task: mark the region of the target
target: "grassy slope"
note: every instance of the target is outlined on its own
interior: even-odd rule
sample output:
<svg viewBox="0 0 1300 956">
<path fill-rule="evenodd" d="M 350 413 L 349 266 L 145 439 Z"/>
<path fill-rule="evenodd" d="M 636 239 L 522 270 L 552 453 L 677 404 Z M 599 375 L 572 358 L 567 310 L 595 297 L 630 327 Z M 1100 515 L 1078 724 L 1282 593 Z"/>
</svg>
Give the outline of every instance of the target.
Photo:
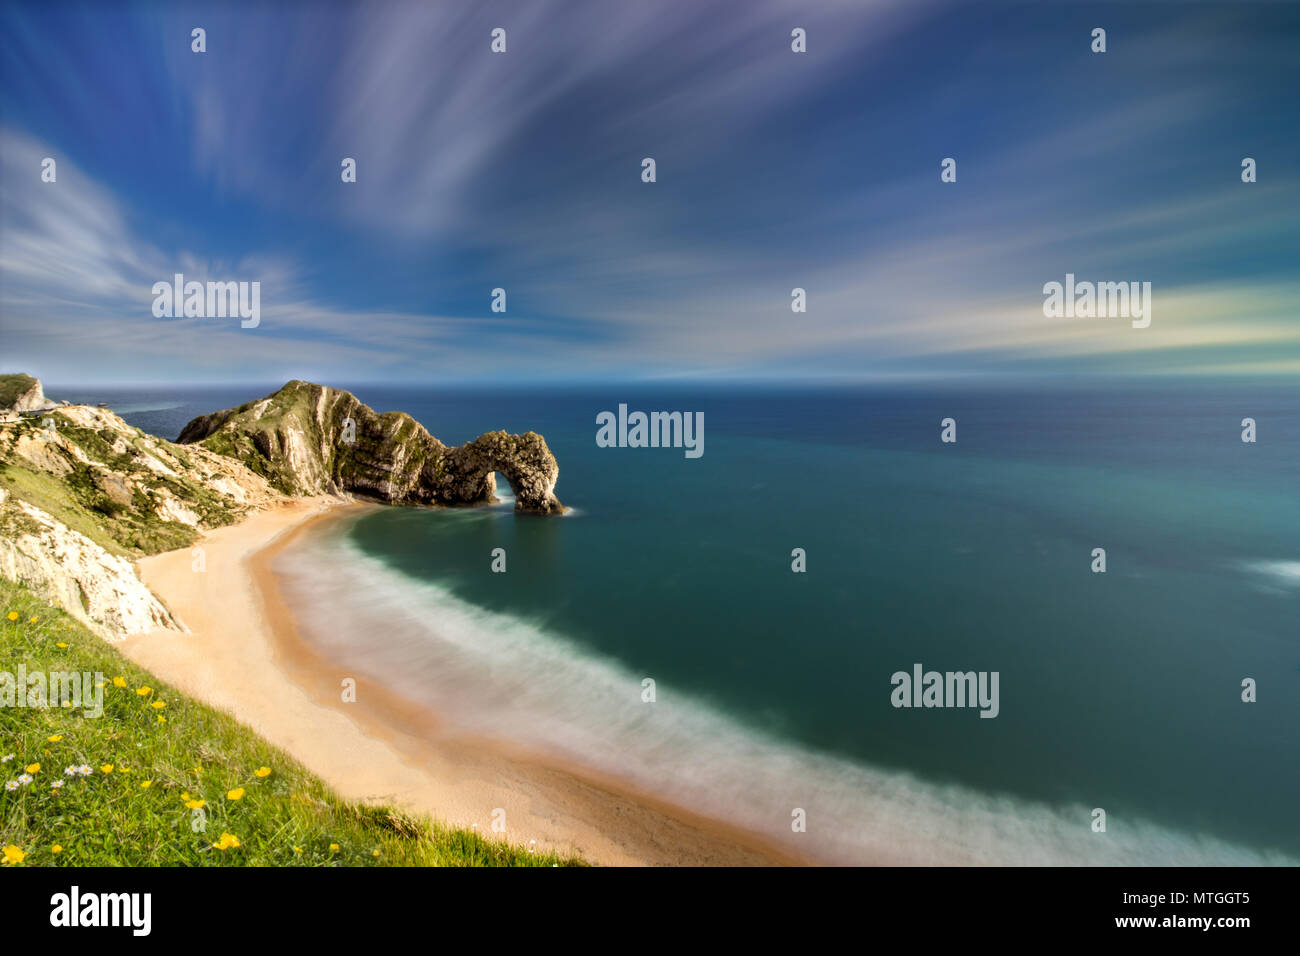
<svg viewBox="0 0 1300 956">
<path fill-rule="evenodd" d="M 207 866 L 211 865 L 336 866 L 401 865 L 580 865 L 581 861 L 539 854 L 385 808 L 343 802 L 313 775 L 232 718 L 186 698 L 139 669 L 68 616 L 45 605 L 21 587 L 0 578 L 0 668 L 13 674 L 22 663 L 28 672 L 87 671 L 105 675 L 103 716 L 87 719 L 80 709 L 0 707 L 0 756 L 15 755 L 0 767 L 0 782 L 18 779 L 28 765 L 39 764 L 31 783 L 0 792 L 0 849 L 13 846 L 27 855 L 20 865 Z M 200 816 L 185 804 L 203 799 L 206 829 L 196 833 L 193 823 Z M 86 764 L 94 769 L 90 776 L 65 777 L 64 768 Z M 233 834 L 241 845 L 217 849 L 223 834 Z M 244 788 L 241 800 L 227 797 L 233 788 Z M 268 767 L 272 773 L 259 779 L 255 770 Z M 64 781 L 58 794 L 50 785 Z"/>
</svg>

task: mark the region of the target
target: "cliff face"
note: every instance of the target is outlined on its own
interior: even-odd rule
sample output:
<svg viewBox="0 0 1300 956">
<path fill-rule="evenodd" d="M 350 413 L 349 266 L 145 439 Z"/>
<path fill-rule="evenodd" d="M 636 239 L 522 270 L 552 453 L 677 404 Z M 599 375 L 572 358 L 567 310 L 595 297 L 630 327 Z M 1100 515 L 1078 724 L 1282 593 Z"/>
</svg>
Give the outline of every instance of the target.
<svg viewBox="0 0 1300 956">
<path fill-rule="evenodd" d="M 351 493 L 392 503 L 467 505 L 495 500 L 495 475 L 504 475 L 515 493 L 517 512 L 560 514 L 564 510 L 554 493 L 559 467 L 541 435 L 531 432 L 519 436 L 494 431 L 458 447 L 447 447 L 407 414 L 399 412 L 376 413 L 349 392 L 294 380 L 272 395 L 236 408 L 205 415 L 190 421 L 177 441 L 199 446 L 239 460 L 286 495 L 302 495 Z"/>
<path fill-rule="evenodd" d="M 45 409 L 54 406 L 44 396 L 41 381 L 26 374 L 2 374 L 0 378 L 0 412 L 24 412 Z"/>
<path fill-rule="evenodd" d="M 64 609 L 107 640 L 116 641 L 133 634 L 156 629 L 185 630 L 136 575 L 132 564 L 122 556 L 114 555 L 84 535 L 74 531 L 36 507 L 17 499 L 0 487 L 0 576 L 24 583 L 47 600 Z"/>
</svg>

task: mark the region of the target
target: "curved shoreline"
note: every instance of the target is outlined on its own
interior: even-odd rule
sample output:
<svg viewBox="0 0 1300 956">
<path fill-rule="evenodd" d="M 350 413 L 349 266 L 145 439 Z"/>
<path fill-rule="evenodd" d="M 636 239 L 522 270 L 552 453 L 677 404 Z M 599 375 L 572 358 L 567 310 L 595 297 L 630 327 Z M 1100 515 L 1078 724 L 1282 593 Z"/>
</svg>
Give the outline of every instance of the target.
<svg viewBox="0 0 1300 956">
<path fill-rule="evenodd" d="M 134 660 L 191 694 L 233 713 L 351 799 L 391 802 L 490 837 L 493 809 L 505 809 L 510 842 L 577 854 L 592 862 L 614 865 L 796 865 L 809 862 L 748 831 L 692 813 L 614 779 L 528 751 L 509 742 L 461 733 L 445 725 L 434 712 L 400 698 L 385 687 L 340 670 L 305 641 L 270 565 L 281 551 L 321 521 L 351 520 L 358 510 L 379 506 L 335 499 L 298 499 L 204 536 L 208 572 L 194 574 L 188 549 L 140 560 L 140 576 L 191 629 L 189 636 L 154 632 L 129 639 L 121 648 Z M 344 676 L 356 679 L 356 703 L 343 703 L 339 690 Z"/>
</svg>

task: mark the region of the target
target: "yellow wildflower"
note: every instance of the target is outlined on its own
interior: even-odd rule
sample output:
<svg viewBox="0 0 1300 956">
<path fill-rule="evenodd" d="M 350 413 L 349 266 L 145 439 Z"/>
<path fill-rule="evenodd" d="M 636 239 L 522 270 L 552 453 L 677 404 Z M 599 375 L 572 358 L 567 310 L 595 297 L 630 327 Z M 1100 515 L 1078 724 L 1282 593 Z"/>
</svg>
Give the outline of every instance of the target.
<svg viewBox="0 0 1300 956">
<path fill-rule="evenodd" d="M 113 764 L 105 764 L 100 767 L 101 772 L 108 774 L 112 772 L 114 768 Z"/>
<path fill-rule="evenodd" d="M 60 844 L 55 844 L 51 846 L 51 852 L 57 854 L 63 852 L 63 848 Z"/>
<path fill-rule="evenodd" d="M 212 844 L 213 848 L 223 851 L 232 848 L 236 848 L 242 845 L 237 837 L 224 831 L 217 842 Z"/>
<path fill-rule="evenodd" d="M 120 676 L 117 676 L 112 679 L 112 682 L 115 687 L 124 688 L 128 685 L 124 677 Z"/>
<path fill-rule="evenodd" d="M 337 843 L 330 843 L 329 846 L 330 851 L 338 851 L 340 848 Z"/>
<path fill-rule="evenodd" d="M 141 781 L 141 789 L 147 789 L 151 787 L 153 782 L 152 780 Z"/>
<path fill-rule="evenodd" d="M 185 802 L 186 807 L 192 810 L 196 810 L 205 806 L 205 801 L 201 799 L 193 799 Z"/>
<path fill-rule="evenodd" d="M 47 737 L 48 742 L 59 742 L 63 739 L 63 735 L 58 734 Z"/>
<path fill-rule="evenodd" d="M 25 772 L 32 774 L 39 772 L 41 766 L 38 762 L 25 766 Z"/>
<path fill-rule="evenodd" d="M 166 707 L 166 703 L 162 700 L 151 702 L 150 706 L 155 709 L 162 709 Z"/>
<path fill-rule="evenodd" d="M 17 611 L 10 611 L 8 614 L 8 620 L 13 621 L 17 620 L 19 616 Z"/>
<path fill-rule="evenodd" d="M 69 644 L 65 642 L 57 642 L 55 646 L 61 649 L 65 649 L 69 647 Z"/>
<path fill-rule="evenodd" d="M 271 774 L 271 768 L 263 766 L 254 771 L 255 776 L 259 778 L 264 778 Z"/>
<path fill-rule="evenodd" d="M 167 722 L 167 718 L 160 714 L 157 717 L 157 722 L 161 724 Z"/>
<path fill-rule="evenodd" d="M 29 620 L 29 623 L 33 623 L 33 624 L 38 622 L 38 618 L 36 616 L 32 616 Z"/>
<path fill-rule="evenodd" d="M 241 800 L 245 793 L 244 788 L 240 787 L 228 791 L 226 795 L 228 800 L 236 801 Z"/>
<path fill-rule="evenodd" d="M 301 847 L 295 845 L 292 848 L 294 853 L 302 855 L 303 851 Z"/>
<path fill-rule="evenodd" d="M 152 693 L 152 689 L 146 685 L 136 689 L 137 695 L 143 696 L 147 696 Z"/>
<path fill-rule="evenodd" d="M 10 844 L 3 849 L 4 862 L 14 865 L 22 862 L 26 856 L 25 852 L 15 845 Z"/>
</svg>

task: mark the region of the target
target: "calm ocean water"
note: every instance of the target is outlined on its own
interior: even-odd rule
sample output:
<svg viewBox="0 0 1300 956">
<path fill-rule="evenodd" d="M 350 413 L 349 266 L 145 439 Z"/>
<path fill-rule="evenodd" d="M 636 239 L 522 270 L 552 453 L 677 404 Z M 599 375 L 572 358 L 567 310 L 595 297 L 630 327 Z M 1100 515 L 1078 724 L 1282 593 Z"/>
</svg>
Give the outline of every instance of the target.
<svg viewBox="0 0 1300 956">
<path fill-rule="evenodd" d="M 500 734 L 620 774 L 691 807 L 841 859 L 975 859 L 993 862 L 1221 862 L 1300 859 L 1300 760 L 1300 388 L 1211 384 L 1078 389 L 657 389 L 628 385 L 579 391 L 403 390 L 359 385 L 356 395 L 378 410 L 405 409 L 449 445 L 497 428 L 541 431 L 561 464 L 557 494 L 575 513 L 562 519 L 514 518 L 508 506 L 456 511 L 388 509 L 312 537 L 280 560 L 285 583 L 316 606 L 306 631 L 327 653 L 476 730 Z M 705 412 L 705 455 L 692 461 L 679 450 L 597 448 L 595 414 L 623 402 L 633 409 Z M 172 439 L 191 416 L 258 397 L 272 388 L 92 393 L 49 386 L 55 397 L 108 402 L 132 424 Z M 1000 715 L 982 720 L 975 709 L 894 709 L 890 676 L 918 664 L 937 671 L 999 671 Z M 940 419 L 958 420 L 958 443 L 940 444 Z M 1242 444 L 1240 420 L 1257 419 L 1259 442 Z M 790 834 L 792 808 L 807 811 L 808 833 Z M 1094 547 L 1107 549 L 1107 574 L 1090 573 Z M 1258 703 L 1240 701 L 1244 677 L 1258 681 Z M 791 573 L 791 549 L 806 549 L 807 573 Z M 508 572 L 491 573 L 492 549 L 506 549 Z M 1107 833 L 1091 832 L 1093 807 L 1107 811 Z M 643 678 L 656 681 L 656 702 L 641 701 Z"/>
</svg>

